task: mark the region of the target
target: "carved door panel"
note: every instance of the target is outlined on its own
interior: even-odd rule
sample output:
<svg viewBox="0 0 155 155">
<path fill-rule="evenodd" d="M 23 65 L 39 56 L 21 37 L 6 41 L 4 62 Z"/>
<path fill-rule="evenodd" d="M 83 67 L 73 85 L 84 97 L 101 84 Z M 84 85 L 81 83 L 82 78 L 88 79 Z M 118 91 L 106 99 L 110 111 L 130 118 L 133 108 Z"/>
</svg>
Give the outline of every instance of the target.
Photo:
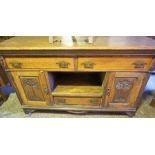
<svg viewBox="0 0 155 155">
<path fill-rule="evenodd" d="M 19 94 L 20 95 L 24 105 L 37 106 L 45 106 L 49 105 L 50 101 L 50 95 L 48 86 L 46 78 L 44 72 L 12 72 L 12 73 L 16 87 L 17 87 Z"/>
<path fill-rule="evenodd" d="M 109 107 L 120 108 L 130 108 L 134 107 L 138 96 L 142 87 L 144 79 L 146 75 L 145 73 L 127 72 L 112 72 L 114 73 L 110 73 L 110 74 L 107 86 L 106 93 L 105 102 L 105 106 Z"/>
</svg>

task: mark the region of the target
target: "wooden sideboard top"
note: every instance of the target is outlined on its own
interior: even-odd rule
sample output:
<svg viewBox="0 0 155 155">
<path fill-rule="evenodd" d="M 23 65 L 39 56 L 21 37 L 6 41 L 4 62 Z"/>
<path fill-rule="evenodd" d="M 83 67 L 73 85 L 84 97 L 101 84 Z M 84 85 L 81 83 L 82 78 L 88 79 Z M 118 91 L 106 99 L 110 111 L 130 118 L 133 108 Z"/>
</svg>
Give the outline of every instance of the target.
<svg viewBox="0 0 155 155">
<path fill-rule="evenodd" d="M 110 50 L 117 49 L 155 49 L 155 40 L 152 39 L 152 38 L 140 36 L 132 37 L 126 37 L 122 36 L 118 37 L 117 36 L 111 37 L 101 37 L 103 36 L 94 37 L 94 44 L 84 43 L 79 44 L 75 43 L 73 45 L 69 46 L 55 43 L 54 45 L 49 43 L 48 37 L 44 36 L 40 37 L 33 36 L 29 37 L 30 36 L 26 36 L 24 37 L 14 37 L 6 40 L 0 43 L 0 50 L 36 50 L 45 49 L 49 50 L 62 49 L 71 49 L 69 50 L 76 49 L 102 49 L 112 49 Z"/>
<path fill-rule="evenodd" d="M 14 37 L 1 42 L 0 45 L 0 56 L 7 55 L 26 55 L 30 54 L 35 55 L 47 55 L 54 54 L 54 50 L 56 52 L 57 50 L 61 51 L 63 50 L 68 51 L 68 54 L 73 54 L 75 50 L 76 51 L 82 50 L 86 50 L 85 53 L 83 51 L 83 54 L 87 53 L 86 51 L 90 51 L 88 52 L 89 54 L 92 50 L 97 51 L 102 51 L 102 55 L 104 53 L 105 55 L 105 51 L 108 51 L 107 53 L 112 54 L 142 54 L 155 55 L 155 40 L 149 37 L 139 36 L 127 36 L 129 37 L 124 36 L 120 36 L 102 37 L 103 36 L 94 37 L 94 43 L 92 44 L 85 42 L 78 43 L 74 42 L 71 46 L 58 43 L 51 44 L 50 45 L 48 36 L 21 36 L 19 37 Z M 110 51 L 115 51 L 110 53 L 109 51 Z M 121 52 L 116 53 L 118 52 L 116 51 L 121 51 Z M 58 51 L 57 54 L 59 54 Z"/>
</svg>

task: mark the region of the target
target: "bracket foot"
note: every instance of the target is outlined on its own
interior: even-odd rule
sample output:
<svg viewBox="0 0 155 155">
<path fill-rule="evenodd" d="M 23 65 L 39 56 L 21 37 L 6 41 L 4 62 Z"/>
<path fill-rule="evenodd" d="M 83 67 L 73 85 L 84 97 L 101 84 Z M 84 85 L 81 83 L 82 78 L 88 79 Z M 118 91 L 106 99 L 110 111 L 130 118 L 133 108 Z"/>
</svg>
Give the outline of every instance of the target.
<svg viewBox="0 0 155 155">
<path fill-rule="evenodd" d="M 125 113 L 129 116 L 127 117 L 131 117 L 135 116 L 135 112 L 127 112 Z"/>
<path fill-rule="evenodd" d="M 32 114 L 32 113 L 36 111 L 35 110 L 27 109 L 23 109 L 24 113 L 28 115 L 29 115 L 30 118 Z"/>
</svg>

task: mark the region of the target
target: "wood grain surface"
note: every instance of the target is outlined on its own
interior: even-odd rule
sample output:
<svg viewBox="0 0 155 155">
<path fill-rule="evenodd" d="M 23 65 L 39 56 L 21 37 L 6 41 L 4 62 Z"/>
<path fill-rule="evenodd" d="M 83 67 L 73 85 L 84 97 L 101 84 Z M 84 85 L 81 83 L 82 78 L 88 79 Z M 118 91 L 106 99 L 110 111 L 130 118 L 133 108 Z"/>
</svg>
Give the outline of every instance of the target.
<svg viewBox="0 0 155 155">
<path fill-rule="evenodd" d="M 89 97 L 87 96 L 94 97 L 101 97 L 103 93 L 103 88 L 100 86 L 63 86 L 59 85 L 61 86 L 58 85 L 54 91 L 52 93 L 53 96 L 85 96 Z"/>
<path fill-rule="evenodd" d="M 84 106 L 88 106 L 92 107 L 97 106 L 99 107 L 102 103 L 102 99 L 100 98 L 94 98 L 96 97 L 92 98 L 84 97 L 83 98 L 79 97 L 54 97 L 54 101 L 56 105 L 73 105 Z"/>
<path fill-rule="evenodd" d="M 83 50 L 81 49 L 94 50 L 92 49 L 101 50 L 126 50 L 131 50 L 140 49 L 138 50 L 146 49 L 150 49 L 155 50 L 155 40 L 152 39 L 152 38 L 140 36 L 133 36 L 135 37 L 127 36 L 109 36 L 105 37 L 99 36 L 94 37 L 94 43 L 92 44 L 87 43 L 89 42 L 73 42 L 75 43 L 71 46 L 68 46 L 64 44 L 57 44 L 59 43 L 51 44 L 49 43 L 49 39 L 47 36 L 37 37 L 31 36 L 33 37 L 25 36 L 21 36 L 19 37 L 14 37 L 4 41 L 0 43 L 0 50 L 59 50 L 66 49 L 71 50 L 78 49 Z"/>
<path fill-rule="evenodd" d="M 97 57 L 87 58 L 89 57 L 81 58 L 79 56 L 78 63 L 78 70 L 81 71 L 102 71 L 119 70 L 142 70 L 140 71 L 148 70 L 150 69 L 152 61 L 152 58 L 148 57 Z M 145 65 L 141 67 L 136 67 L 136 63 L 138 63 L 141 62 Z M 93 63 L 93 66 L 89 68 L 89 65 L 87 68 L 87 63 L 88 65 L 92 63 Z"/>
</svg>

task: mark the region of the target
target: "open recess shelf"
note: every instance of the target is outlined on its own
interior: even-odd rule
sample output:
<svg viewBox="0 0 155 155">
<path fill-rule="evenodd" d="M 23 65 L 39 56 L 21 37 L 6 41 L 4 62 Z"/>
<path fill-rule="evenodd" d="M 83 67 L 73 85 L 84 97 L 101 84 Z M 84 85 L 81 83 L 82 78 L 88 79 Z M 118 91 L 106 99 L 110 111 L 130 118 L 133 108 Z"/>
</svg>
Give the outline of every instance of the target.
<svg viewBox="0 0 155 155">
<path fill-rule="evenodd" d="M 105 73 L 101 72 L 92 73 L 82 72 L 83 73 L 79 72 L 49 72 L 48 75 L 50 83 L 51 91 L 53 96 L 77 96 L 86 97 L 84 96 L 91 97 L 101 97 L 103 93 L 103 85 L 104 81 Z"/>
</svg>

